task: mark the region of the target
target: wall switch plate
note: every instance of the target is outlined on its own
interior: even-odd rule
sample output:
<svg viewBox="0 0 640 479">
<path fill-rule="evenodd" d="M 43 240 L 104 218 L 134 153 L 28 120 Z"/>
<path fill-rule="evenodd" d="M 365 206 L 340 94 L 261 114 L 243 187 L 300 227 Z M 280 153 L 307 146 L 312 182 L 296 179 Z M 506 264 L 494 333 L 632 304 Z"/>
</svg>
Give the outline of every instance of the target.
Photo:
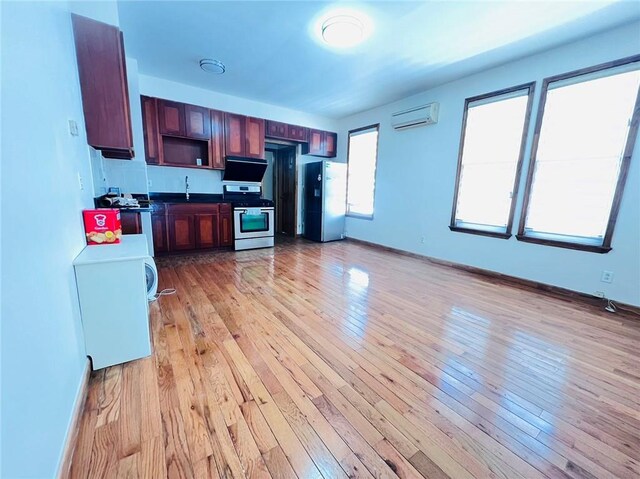
<svg viewBox="0 0 640 479">
<path fill-rule="evenodd" d="M 76 121 L 74 120 L 70 120 L 68 121 L 69 125 L 69 129 L 70 135 L 75 136 L 79 136 L 78 125 Z"/>
<path fill-rule="evenodd" d="M 424 244 L 426 239 L 425 236 L 421 236 L 420 241 L 421 244 Z"/>
<path fill-rule="evenodd" d="M 85 189 L 84 188 L 83 180 L 82 176 L 80 172 L 78 172 L 77 175 L 78 180 L 79 188 L 81 191 Z"/>
<path fill-rule="evenodd" d="M 602 271 L 601 282 L 608 283 L 612 283 L 614 274 L 613 272 L 604 270 L 606 271 Z"/>
</svg>

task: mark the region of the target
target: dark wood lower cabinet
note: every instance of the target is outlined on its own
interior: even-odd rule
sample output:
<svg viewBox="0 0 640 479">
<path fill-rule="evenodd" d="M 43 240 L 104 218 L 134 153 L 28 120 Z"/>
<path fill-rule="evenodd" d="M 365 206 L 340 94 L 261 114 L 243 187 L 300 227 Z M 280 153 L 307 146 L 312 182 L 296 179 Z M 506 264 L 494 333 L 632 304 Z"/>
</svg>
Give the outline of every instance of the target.
<svg viewBox="0 0 640 479">
<path fill-rule="evenodd" d="M 121 222 L 122 234 L 141 234 L 142 232 L 140 212 L 124 211 L 121 210 L 120 214 L 121 216 Z"/>
<path fill-rule="evenodd" d="M 152 214 L 152 221 L 155 251 L 156 254 L 193 251 L 233 246 L 232 216 L 231 205 L 227 203 L 218 204 L 212 203 L 165 204 L 166 210 Z"/>
<path fill-rule="evenodd" d="M 195 215 L 182 213 L 183 214 L 167 214 L 167 219 L 169 235 L 169 245 L 170 251 L 179 251 L 192 250 L 196 248 L 195 227 Z"/>
<path fill-rule="evenodd" d="M 220 247 L 219 232 L 219 215 L 217 214 L 199 214 L 195 215 L 196 239 L 196 247 L 199 249 Z"/>
<path fill-rule="evenodd" d="M 154 251 L 155 255 L 169 252 L 168 242 L 166 217 L 164 211 L 160 213 L 151 215 L 152 231 L 153 237 Z"/>
<path fill-rule="evenodd" d="M 230 205 L 221 205 L 220 210 L 219 234 L 220 238 L 220 246 L 233 246 L 233 237 L 232 214 Z"/>
</svg>

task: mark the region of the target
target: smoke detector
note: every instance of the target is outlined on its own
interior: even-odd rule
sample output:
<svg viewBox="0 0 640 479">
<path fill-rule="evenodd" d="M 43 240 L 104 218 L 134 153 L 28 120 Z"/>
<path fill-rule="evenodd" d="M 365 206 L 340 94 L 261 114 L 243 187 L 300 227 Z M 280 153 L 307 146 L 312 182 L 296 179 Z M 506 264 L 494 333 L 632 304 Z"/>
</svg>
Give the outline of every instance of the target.
<svg viewBox="0 0 640 479">
<path fill-rule="evenodd" d="M 221 62 L 217 60 L 211 59 L 201 59 L 199 63 L 201 69 L 206 72 L 211 73 L 217 74 L 221 74 L 225 73 L 226 69 L 225 65 Z"/>
</svg>

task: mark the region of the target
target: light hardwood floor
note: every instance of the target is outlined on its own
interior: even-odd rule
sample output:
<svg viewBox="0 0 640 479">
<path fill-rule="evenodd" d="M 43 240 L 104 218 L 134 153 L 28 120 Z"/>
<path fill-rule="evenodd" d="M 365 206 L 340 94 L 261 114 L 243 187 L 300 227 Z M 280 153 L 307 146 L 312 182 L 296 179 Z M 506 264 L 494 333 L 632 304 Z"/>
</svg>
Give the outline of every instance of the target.
<svg viewBox="0 0 640 479">
<path fill-rule="evenodd" d="M 640 478 L 640 322 L 530 290 L 492 282 L 480 276 L 347 241 L 321 245 L 301 242 L 266 250 L 160 259 L 160 287 L 176 287 L 177 295 L 163 297 L 151 307 L 154 356 L 93 373 L 70 472 L 73 478 L 122 477 L 161 478 L 253 477 L 300 478 L 378 477 L 477 478 Z"/>
</svg>

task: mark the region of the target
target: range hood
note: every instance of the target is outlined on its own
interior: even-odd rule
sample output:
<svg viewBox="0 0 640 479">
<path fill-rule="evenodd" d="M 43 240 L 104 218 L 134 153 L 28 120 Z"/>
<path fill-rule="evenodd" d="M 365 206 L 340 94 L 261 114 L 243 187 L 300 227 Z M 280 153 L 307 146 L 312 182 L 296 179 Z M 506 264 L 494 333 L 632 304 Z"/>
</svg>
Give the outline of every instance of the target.
<svg viewBox="0 0 640 479">
<path fill-rule="evenodd" d="M 267 160 L 235 157 L 226 157 L 225 168 L 223 175 L 223 181 L 252 182 L 256 183 L 261 182 L 268 165 Z"/>
</svg>

